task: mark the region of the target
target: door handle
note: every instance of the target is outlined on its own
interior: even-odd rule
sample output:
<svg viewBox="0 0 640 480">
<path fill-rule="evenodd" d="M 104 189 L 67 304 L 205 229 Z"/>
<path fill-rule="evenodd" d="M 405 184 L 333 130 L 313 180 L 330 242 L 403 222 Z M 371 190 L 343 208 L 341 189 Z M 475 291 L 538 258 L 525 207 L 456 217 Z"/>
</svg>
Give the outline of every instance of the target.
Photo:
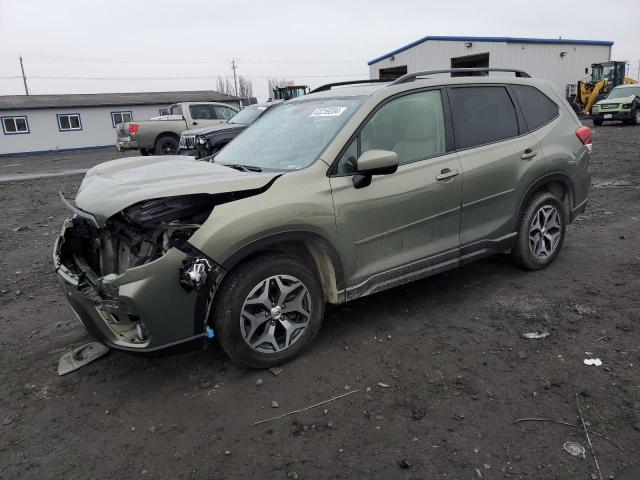
<svg viewBox="0 0 640 480">
<path fill-rule="evenodd" d="M 452 170 L 448 168 L 446 168 L 442 170 L 440 174 L 436 176 L 436 180 L 439 181 L 443 181 L 456 176 L 460 174 L 458 170 Z"/>
<path fill-rule="evenodd" d="M 522 155 L 521 154 L 521 159 L 526 160 L 528 160 L 534 158 L 537 154 L 538 152 L 534 150 L 530 149 L 526 149 Z"/>
</svg>

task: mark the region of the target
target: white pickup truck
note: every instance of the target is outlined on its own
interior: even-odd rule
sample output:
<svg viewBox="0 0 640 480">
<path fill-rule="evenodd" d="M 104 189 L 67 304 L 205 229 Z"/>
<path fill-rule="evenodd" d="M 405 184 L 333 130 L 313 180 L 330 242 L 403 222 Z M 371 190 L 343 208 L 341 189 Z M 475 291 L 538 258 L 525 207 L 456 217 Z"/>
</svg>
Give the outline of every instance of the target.
<svg viewBox="0 0 640 480">
<path fill-rule="evenodd" d="M 145 121 L 134 121 L 117 124 L 117 136 L 116 147 L 119 151 L 140 149 L 141 155 L 170 155 L 177 152 L 180 136 L 183 131 L 196 127 L 205 127 L 226 122 L 239 111 L 225 103 L 209 102 L 182 102 L 169 106 L 169 115 L 159 117 L 155 117 Z"/>
</svg>

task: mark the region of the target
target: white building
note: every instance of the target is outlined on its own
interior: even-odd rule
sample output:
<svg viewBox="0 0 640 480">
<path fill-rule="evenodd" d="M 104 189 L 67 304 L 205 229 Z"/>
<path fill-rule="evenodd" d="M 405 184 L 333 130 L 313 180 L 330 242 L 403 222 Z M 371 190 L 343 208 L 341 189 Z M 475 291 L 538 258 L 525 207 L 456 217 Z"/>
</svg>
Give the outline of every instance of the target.
<svg viewBox="0 0 640 480">
<path fill-rule="evenodd" d="M 534 77 L 546 79 L 556 84 L 561 92 L 566 92 L 567 84 L 574 84 L 585 77 L 585 69 L 596 63 L 610 61 L 613 41 L 491 37 L 427 36 L 421 39 L 385 54 L 368 62 L 371 78 L 394 79 L 404 74 L 420 71 L 455 68 L 487 67 L 496 68 L 513 68 L 522 70 Z"/>
<path fill-rule="evenodd" d="M 227 103 L 239 109 L 239 98 L 212 91 L 188 91 L 179 92 L 121 93 L 91 94 L 31 95 L 0 96 L 0 156 L 7 155 L 83 149 L 110 146 L 114 146 L 116 141 L 115 124 L 132 120 L 144 120 L 166 114 L 169 105 L 179 102 L 198 102 L 213 101 Z"/>
</svg>

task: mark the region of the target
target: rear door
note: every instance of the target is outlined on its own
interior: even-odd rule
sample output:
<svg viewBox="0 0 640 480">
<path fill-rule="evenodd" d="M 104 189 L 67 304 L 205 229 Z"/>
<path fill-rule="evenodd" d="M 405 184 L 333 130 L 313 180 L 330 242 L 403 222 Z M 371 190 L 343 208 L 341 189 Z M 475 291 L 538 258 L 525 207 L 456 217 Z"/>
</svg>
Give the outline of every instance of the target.
<svg viewBox="0 0 640 480">
<path fill-rule="evenodd" d="M 213 105 L 205 104 L 191 104 L 188 106 L 191 119 L 188 128 L 199 127 L 204 127 L 222 123 L 226 120 L 221 120 L 217 118 L 215 109 Z"/>
<path fill-rule="evenodd" d="M 461 164 L 463 177 L 461 232 L 461 245 L 464 246 L 487 239 L 495 240 L 510 234 L 514 231 L 514 218 L 521 200 L 523 179 L 530 177 L 534 171 L 543 173 L 546 167 L 543 153 L 537 135 L 528 132 L 521 109 L 510 86 L 499 85 L 469 85 L 449 87 L 456 146 Z"/>
<path fill-rule="evenodd" d="M 453 150 L 443 106 L 443 90 L 433 89 L 405 94 L 392 98 L 378 108 L 360 128 L 341 155 L 334 175 L 331 179 L 340 248 L 350 263 L 345 270 L 356 273 L 347 283 L 380 282 L 407 274 L 427 266 L 423 261 L 440 253 L 449 252 L 449 257 L 434 259 L 435 263 L 449 259 L 456 262 L 459 237 L 461 189 L 460 163 Z M 398 154 L 400 166 L 394 174 L 373 176 L 370 186 L 356 189 L 353 182 L 357 157 L 364 152 L 373 149 L 393 150 Z"/>
</svg>

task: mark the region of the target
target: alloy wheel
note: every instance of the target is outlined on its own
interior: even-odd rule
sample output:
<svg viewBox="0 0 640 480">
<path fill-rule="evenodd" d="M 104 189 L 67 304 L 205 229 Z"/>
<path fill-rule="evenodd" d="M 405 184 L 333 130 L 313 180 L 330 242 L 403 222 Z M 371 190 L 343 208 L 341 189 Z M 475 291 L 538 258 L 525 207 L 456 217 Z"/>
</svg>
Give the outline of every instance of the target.
<svg viewBox="0 0 640 480">
<path fill-rule="evenodd" d="M 240 331 L 245 342 L 253 349 L 262 353 L 277 353 L 289 348 L 301 338 L 308 325 L 312 312 L 311 298 L 307 287 L 298 279 L 289 275 L 274 275 L 262 281 L 252 289 L 244 301 L 240 316 Z"/>
<path fill-rule="evenodd" d="M 545 259 L 551 256 L 557 248 L 562 237 L 562 230 L 560 214 L 557 208 L 551 205 L 543 205 L 536 212 L 530 225 L 529 234 L 529 247 L 533 256 L 539 259 Z"/>
</svg>

